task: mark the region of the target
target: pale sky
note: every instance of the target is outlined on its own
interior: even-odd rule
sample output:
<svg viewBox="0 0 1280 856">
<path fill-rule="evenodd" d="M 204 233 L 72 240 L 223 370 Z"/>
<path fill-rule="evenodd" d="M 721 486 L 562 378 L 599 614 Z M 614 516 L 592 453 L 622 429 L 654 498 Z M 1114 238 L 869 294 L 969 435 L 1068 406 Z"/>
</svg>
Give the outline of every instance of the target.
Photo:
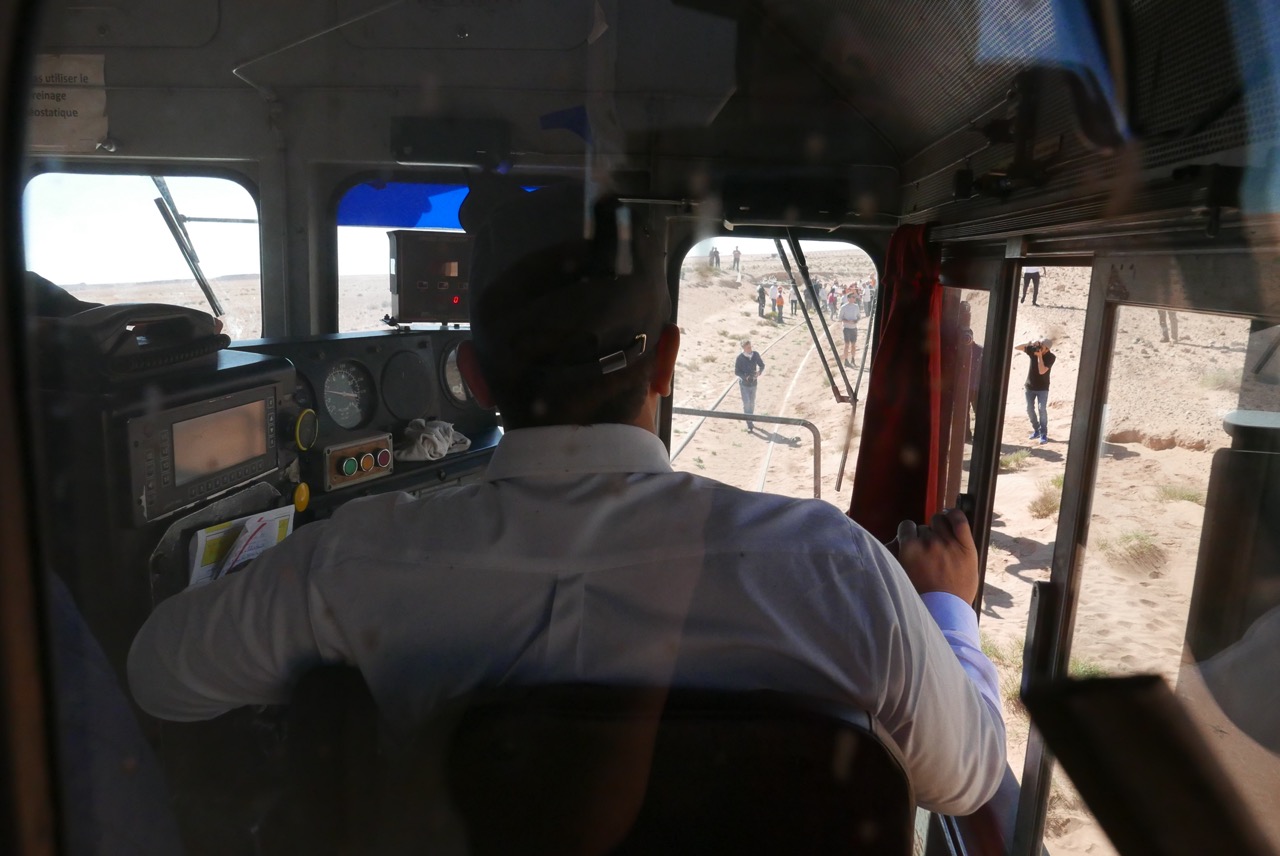
<svg viewBox="0 0 1280 856">
<path fill-rule="evenodd" d="M 136 176 L 44 173 L 31 180 L 24 195 L 24 221 L 27 267 L 60 285 L 124 283 L 191 279 L 191 275 L 154 202 L 159 193 L 149 177 Z M 188 223 L 187 227 L 204 272 L 210 277 L 260 273 L 257 224 Z M 167 183 L 179 212 L 188 217 L 257 218 L 256 204 L 247 189 L 230 180 L 202 177 L 169 177 Z M 338 231 L 339 275 L 381 274 L 389 271 L 389 243 L 386 229 L 379 227 L 341 227 Z M 705 258 L 714 240 L 728 268 L 735 245 L 745 254 L 773 254 L 776 248 L 771 240 L 725 237 L 703 240 L 691 252 Z M 805 253 L 849 249 L 849 244 L 803 241 Z"/>
</svg>

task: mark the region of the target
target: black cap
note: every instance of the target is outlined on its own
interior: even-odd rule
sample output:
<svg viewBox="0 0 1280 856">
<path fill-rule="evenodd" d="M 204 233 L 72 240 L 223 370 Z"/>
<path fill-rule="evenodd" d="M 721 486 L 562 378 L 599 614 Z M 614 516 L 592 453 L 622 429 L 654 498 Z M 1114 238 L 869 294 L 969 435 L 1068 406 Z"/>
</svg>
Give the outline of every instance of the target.
<svg viewBox="0 0 1280 856">
<path fill-rule="evenodd" d="M 651 238 L 642 226 L 632 222 L 632 211 L 610 197 L 587 206 L 584 186 L 576 183 L 555 185 L 531 192 L 521 190 L 508 180 L 490 176 L 475 184 L 460 217 L 466 230 L 475 236 L 471 273 L 473 341 L 483 365 L 509 375 L 536 375 L 554 381 L 582 381 L 624 368 L 652 349 L 671 313 L 670 297 L 660 270 L 651 269 L 661 254 L 652 252 Z"/>
</svg>

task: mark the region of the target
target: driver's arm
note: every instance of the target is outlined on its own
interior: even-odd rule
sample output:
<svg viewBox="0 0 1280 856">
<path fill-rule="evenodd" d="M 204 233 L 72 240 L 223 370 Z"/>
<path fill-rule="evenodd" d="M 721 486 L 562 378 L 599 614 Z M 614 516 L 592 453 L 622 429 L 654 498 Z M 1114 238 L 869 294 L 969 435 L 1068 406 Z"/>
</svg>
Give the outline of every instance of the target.
<svg viewBox="0 0 1280 856">
<path fill-rule="evenodd" d="M 259 556 L 243 569 L 217 581 L 185 591 L 159 604 L 134 639 L 128 659 L 128 680 L 136 702 L 147 712 L 159 718 L 182 721 L 208 719 L 246 704 L 275 704 L 288 702 L 295 681 L 310 668 L 323 662 L 341 660 L 335 651 L 323 651 L 314 628 L 314 612 L 325 610 L 309 584 L 309 567 L 327 526 L 322 522 L 302 527 L 280 544 Z"/>
</svg>

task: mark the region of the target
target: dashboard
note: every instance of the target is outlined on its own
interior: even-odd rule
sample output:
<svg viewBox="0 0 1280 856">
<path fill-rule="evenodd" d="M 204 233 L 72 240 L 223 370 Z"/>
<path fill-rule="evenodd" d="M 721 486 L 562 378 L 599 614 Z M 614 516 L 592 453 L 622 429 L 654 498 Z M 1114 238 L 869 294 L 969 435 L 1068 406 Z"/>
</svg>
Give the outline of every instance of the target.
<svg viewBox="0 0 1280 856">
<path fill-rule="evenodd" d="M 441 329 L 334 334 L 294 339 L 265 339 L 234 342 L 232 349 L 289 359 L 296 371 L 296 385 L 281 422 L 285 437 L 298 451 L 302 480 L 306 483 L 316 512 L 322 516 L 353 495 L 396 490 L 415 491 L 453 481 L 482 468 L 501 434 L 495 412 L 478 406 L 457 369 L 456 348 L 470 336 L 467 330 L 446 327 Z M 471 441 L 468 450 L 433 461 L 405 461 L 392 458 L 391 449 L 404 445 L 406 428 L 417 419 L 447 423 Z"/>
</svg>

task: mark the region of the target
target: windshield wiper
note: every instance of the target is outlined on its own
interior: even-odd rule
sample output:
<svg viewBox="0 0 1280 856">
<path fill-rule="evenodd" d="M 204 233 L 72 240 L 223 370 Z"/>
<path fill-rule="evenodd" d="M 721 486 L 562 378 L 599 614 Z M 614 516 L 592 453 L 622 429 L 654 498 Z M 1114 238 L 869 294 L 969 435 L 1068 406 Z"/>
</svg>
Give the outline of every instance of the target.
<svg viewBox="0 0 1280 856">
<path fill-rule="evenodd" d="M 222 305 L 202 269 L 193 244 L 173 201 L 165 179 L 160 176 L 151 176 L 160 194 L 154 201 L 195 279 L 205 296 L 215 317 L 222 317 L 225 313 Z"/>
</svg>

